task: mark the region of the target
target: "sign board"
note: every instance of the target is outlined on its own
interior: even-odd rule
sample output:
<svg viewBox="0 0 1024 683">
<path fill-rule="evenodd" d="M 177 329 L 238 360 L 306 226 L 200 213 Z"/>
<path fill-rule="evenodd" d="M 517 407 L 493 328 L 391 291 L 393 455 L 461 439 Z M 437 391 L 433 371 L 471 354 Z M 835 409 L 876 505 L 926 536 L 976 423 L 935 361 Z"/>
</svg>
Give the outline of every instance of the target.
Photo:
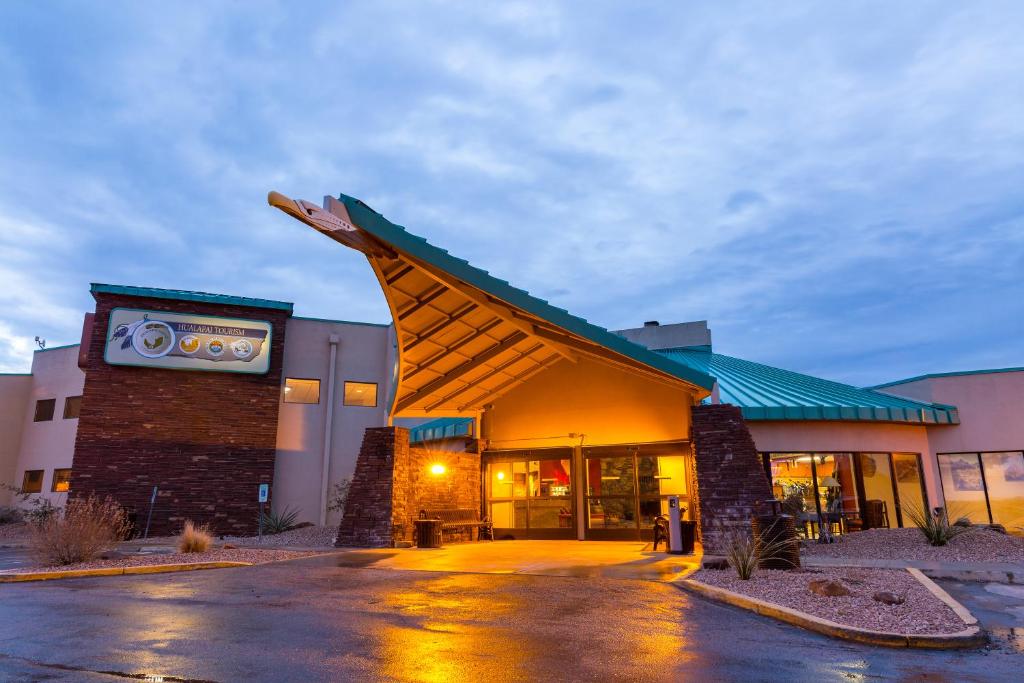
<svg viewBox="0 0 1024 683">
<path fill-rule="evenodd" d="M 269 493 L 269 484 L 259 484 L 258 503 L 264 503 L 268 501 Z"/>
<path fill-rule="evenodd" d="M 239 319 L 121 308 L 111 310 L 103 359 L 109 364 L 185 370 L 198 370 L 265 374 L 269 369 L 272 325 L 266 321 Z"/>
</svg>

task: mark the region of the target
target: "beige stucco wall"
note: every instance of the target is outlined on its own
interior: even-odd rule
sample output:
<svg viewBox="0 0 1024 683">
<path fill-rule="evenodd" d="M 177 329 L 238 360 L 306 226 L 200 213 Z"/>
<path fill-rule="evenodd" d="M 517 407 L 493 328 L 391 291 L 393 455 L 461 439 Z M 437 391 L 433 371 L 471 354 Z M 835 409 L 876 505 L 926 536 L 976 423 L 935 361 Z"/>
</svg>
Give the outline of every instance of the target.
<svg viewBox="0 0 1024 683">
<path fill-rule="evenodd" d="M 961 424 L 953 428 L 940 426 L 929 428 L 929 437 L 933 453 L 1024 450 L 1024 371 L 934 377 L 885 388 L 885 392 L 927 401 L 958 406 Z"/>
<path fill-rule="evenodd" d="M 392 328 L 386 326 L 292 318 L 288 322 L 284 355 L 283 378 L 320 379 L 320 404 L 285 403 L 281 395 L 273 492 L 273 506 L 278 512 L 288 507 L 299 512 L 298 521 L 319 522 L 324 440 L 327 413 L 330 352 L 329 337 L 334 334 L 339 338 L 336 363 L 329 482 L 330 487 L 344 478 L 351 478 L 365 428 L 387 425 L 387 399 L 390 391 L 393 361 L 389 350 L 392 346 Z M 343 405 L 343 385 L 346 380 L 378 383 L 378 399 L 376 408 Z M 332 512 L 328 517 L 328 523 L 338 523 L 340 512 Z"/>
<path fill-rule="evenodd" d="M 689 438 L 692 393 L 684 388 L 673 386 L 587 359 L 580 359 L 576 364 L 564 359 L 493 402 L 485 421 L 487 431 L 483 436 L 494 449 L 580 445 L 580 437 L 568 437 L 570 433 L 583 434 L 582 445 L 591 445 L 678 440 Z"/>
<path fill-rule="evenodd" d="M 51 493 L 54 468 L 72 468 L 75 437 L 79 419 L 63 419 L 64 405 L 66 397 L 82 395 L 85 374 L 77 365 L 79 346 L 74 345 L 35 352 L 32 364 L 32 384 L 25 402 L 20 449 L 14 475 L 16 485 L 20 485 L 25 470 L 44 469 L 42 493 L 33 496 L 21 506 L 28 506 L 34 497 L 48 498 L 54 505 L 63 506 L 67 498 L 67 493 Z M 56 399 L 53 421 L 33 422 L 36 401 L 51 398 Z"/>
<path fill-rule="evenodd" d="M 930 504 L 939 505 L 942 500 L 936 461 L 930 449 L 928 430 L 922 426 L 879 423 L 791 421 L 765 422 L 752 421 L 747 423 L 759 451 L 766 452 L 903 452 L 920 454 L 924 470 L 924 476 Z"/>
<path fill-rule="evenodd" d="M 0 484 L 18 486 L 21 482 L 16 480 L 16 472 L 26 409 L 32 382 L 32 375 L 24 374 L 0 375 Z M 5 487 L 0 489 L 0 505 L 10 505 L 12 500 L 12 492 Z"/>
</svg>

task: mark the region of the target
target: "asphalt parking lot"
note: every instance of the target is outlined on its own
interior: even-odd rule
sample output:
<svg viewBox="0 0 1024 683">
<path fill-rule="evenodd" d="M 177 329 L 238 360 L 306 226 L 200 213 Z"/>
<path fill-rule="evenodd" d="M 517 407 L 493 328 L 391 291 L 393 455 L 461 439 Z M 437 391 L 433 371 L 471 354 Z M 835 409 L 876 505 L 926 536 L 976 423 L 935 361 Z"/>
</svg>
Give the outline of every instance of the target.
<svg viewBox="0 0 1024 683">
<path fill-rule="evenodd" d="M 1024 657 L 1005 643 L 981 650 L 941 652 L 878 649 L 830 639 L 687 595 L 668 582 L 616 578 L 414 571 L 375 568 L 370 554 L 341 554 L 241 569 L 0 585 L 0 679 L 7 681 L 117 681 L 129 676 L 164 681 L 493 680 L 676 680 L 797 681 L 862 680 L 1003 681 L 1016 679 Z"/>
</svg>

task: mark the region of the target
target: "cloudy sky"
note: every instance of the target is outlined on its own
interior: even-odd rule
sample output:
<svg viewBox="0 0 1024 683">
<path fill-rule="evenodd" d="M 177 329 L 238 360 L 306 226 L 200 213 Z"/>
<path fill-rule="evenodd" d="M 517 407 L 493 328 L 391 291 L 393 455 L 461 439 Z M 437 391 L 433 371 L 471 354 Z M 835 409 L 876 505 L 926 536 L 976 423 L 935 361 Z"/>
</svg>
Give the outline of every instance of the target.
<svg viewBox="0 0 1024 683">
<path fill-rule="evenodd" d="M 27 371 L 36 334 L 54 345 L 77 342 L 91 282 L 183 288 L 294 301 L 298 315 L 387 322 L 387 310 L 366 261 L 265 205 L 268 189 L 314 200 L 341 191 L 361 198 L 395 222 L 515 284 L 608 328 L 708 318 L 718 351 L 862 385 L 927 372 L 1024 365 L 1024 7 L 1007 3 L 712 3 L 670 10 L 671 3 L 336 3 L 192 3 L 171 11 L 159 3 L 7 2 L 0 5 L 0 371 Z"/>
</svg>

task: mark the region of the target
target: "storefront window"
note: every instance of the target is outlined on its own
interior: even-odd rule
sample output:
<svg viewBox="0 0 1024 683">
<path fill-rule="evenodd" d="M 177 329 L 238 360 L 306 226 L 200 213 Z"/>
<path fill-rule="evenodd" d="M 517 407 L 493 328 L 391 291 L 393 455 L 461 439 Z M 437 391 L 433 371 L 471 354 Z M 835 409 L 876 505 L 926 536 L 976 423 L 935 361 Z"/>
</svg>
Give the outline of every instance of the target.
<svg viewBox="0 0 1024 683">
<path fill-rule="evenodd" d="M 893 460 L 894 474 L 903 526 L 912 526 L 913 523 L 908 513 L 928 513 L 928 507 L 925 499 L 923 479 L 921 471 L 919 455 L 911 453 L 893 453 Z"/>
<path fill-rule="evenodd" d="M 966 516 L 972 522 L 984 524 L 989 523 L 989 517 L 983 477 L 978 454 L 943 454 L 938 456 L 938 461 L 947 513 L 952 520 Z"/>
<path fill-rule="evenodd" d="M 863 485 L 866 513 L 866 524 L 869 528 L 888 527 L 894 527 L 898 526 L 895 496 L 893 485 L 893 480 L 888 453 L 860 453 L 859 462 Z"/>
<path fill-rule="evenodd" d="M 795 517 L 798 524 L 809 519 L 816 519 L 817 512 L 815 496 L 815 487 L 812 468 L 813 455 L 807 454 L 774 454 L 770 455 L 771 475 L 774 497 L 782 502 L 783 511 Z"/>
<path fill-rule="evenodd" d="M 488 504 L 492 521 L 496 529 L 521 530 L 527 538 L 530 530 L 564 529 L 570 535 L 573 528 L 571 466 L 571 457 L 559 457 L 541 458 L 542 451 L 519 451 L 500 454 L 489 459 L 485 467 Z M 552 449 L 558 454 L 572 455 L 563 449 Z M 514 537 L 520 537 L 517 531 Z"/>
<path fill-rule="evenodd" d="M 1007 530 L 1015 531 L 1024 525 L 1024 453 L 1018 452 L 982 453 L 981 457 L 993 523 L 1002 524 Z"/>
</svg>

